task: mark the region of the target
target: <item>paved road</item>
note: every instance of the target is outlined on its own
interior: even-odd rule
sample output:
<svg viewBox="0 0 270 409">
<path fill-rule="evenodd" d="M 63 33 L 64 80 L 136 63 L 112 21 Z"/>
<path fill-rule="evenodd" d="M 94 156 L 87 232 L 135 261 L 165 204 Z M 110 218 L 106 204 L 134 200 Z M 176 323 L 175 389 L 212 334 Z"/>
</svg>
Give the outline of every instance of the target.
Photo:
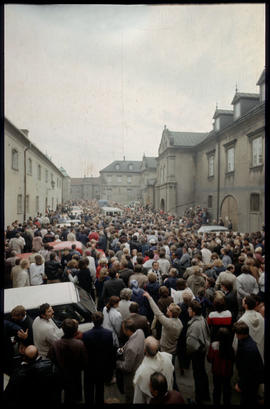
<svg viewBox="0 0 270 409">
<path fill-rule="evenodd" d="M 188 371 L 187 369 L 182 377 L 179 370 L 178 361 L 176 359 L 176 379 L 178 387 L 186 403 L 187 403 L 189 398 L 194 401 L 194 385 L 191 365 Z M 112 400 L 111 404 L 112 403 L 125 403 L 124 395 L 121 394 L 118 389 L 116 384 L 111 384 L 113 385 L 105 386 L 105 400 Z M 211 368 L 210 364 L 206 361 L 206 368 L 208 375 L 209 379 L 210 395 L 212 399 L 213 384 L 211 372 Z M 236 405 L 240 404 L 240 395 L 233 388 L 232 393 L 232 397 L 231 404 Z M 8 376 L 4 375 L 4 389 L 8 381 Z M 234 385 L 236 378 L 236 374 L 233 375 L 232 381 L 232 385 Z M 209 405 L 212 401 L 208 403 Z"/>
<path fill-rule="evenodd" d="M 195 396 L 194 395 L 194 385 L 191 364 L 189 369 L 185 371 L 184 375 L 181 377 L 177 358 L 176 360 L 176 381 L 179 389 L 186 403 L 188 403 L 188 399 L 194 400 Z M 105 399 L 116 399 L 115 403 L 125 403 L 124 395 L 120 394 L 116 385 L 105 386 Z M 212 379 L 211 368 L 210 364 L 206 361 L 206 370 L 208 374 L 211 400 L 212 399 L 213 385 Z M 233 390 L 232 391 L 232 395 L 231 404 L 236 405 L 240 404 L 240 394 Z M 236 373 L 232 378 L 232 385 L 234 385 L 236 378 Z M 212 401 L 208 403 L 208 404 L 212 404 Z"/>
</svg>

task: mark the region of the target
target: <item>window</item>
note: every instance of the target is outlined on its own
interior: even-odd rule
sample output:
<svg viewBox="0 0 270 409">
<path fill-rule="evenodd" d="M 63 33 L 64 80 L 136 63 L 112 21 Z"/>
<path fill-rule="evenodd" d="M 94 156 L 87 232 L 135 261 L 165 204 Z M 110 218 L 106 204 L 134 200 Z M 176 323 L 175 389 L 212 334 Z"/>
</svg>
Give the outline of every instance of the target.
<svg viewBox="0 0 270 409">
<path fill-rule="evenodd" d="M 117 178 L 118 182 L 118 183 L 122 183 L 122 176 L 118 176 L 118 180 Z"/>
<path fill-rule="evenodd" d="M 127 178 L 128 185 L 129 184 L 131 184 L 132 179 L 129 175 Z"/>
<path fill-rule="evenodd" d="M 220 118 L 216 118 L 215 123 L 215 131 L 219 131 L 220 129 Z"/>
<path fill-rule="evenodd" d="M 120 165 L 118 164 L 116 164 L 115 167 L 116 170 L 119 170 L 120 169 Z"/>
<path fill-rule="evenodd" d="M 21 214 L 23 210 L 22 201 L 22 196 L 20 193 L 17 197 L 17 214 Z"/>
<path fill-rule="evenodd" d="M 258 137 L 252 141 L 252 166 L 259 166 L 263 163 L 262 146 L 262 137 Z"/>
<path fill-rule="evenodd" d="M 47 184 L 48 180 L 48 170 L 46 170 L 45 173 L 45 181 Z"/>
<path fill-rule="evenodd" d="M 32 159 L 30 158 L 28 158 L 27 165 L 28 163 L 28 167 L 27 171 L 28 175 L 32 175 Z"/>
<path fill-rule="evenodd" d="M 39 196 L 36 196 L 36 212 L 39 212 Z"/>
<path fill-rule="evenodd" d="M 54 199 L 53 197 L 51 203 L 52 201 L 52 211 L 54 208 Z"/>
<path fill-rule="evenodd" d="M 129 164 L 128 167 L 129 170 L 133 170 L 133 165 L 131 164 Z"/>
<path fill-rule="evenodd" d="M 250 195 L 250 211 L 258 212 L 260 209 L 260 194 L 254 193 Z"/>
<path fill-rule="evenodd" d="M 208 161 L 208 175 L 209 177 L 214 176 L 214 155 L 210 155 L 212 156 L 209 156 Z"/>
<path fill-rule="evenodd" d="M 108 179 L 108 183 L 111 183 L 112 182 L 112 178 L 109 174 Z"/>
<path fill-rule="evenodd" d="M 38 165 L 38 180 L 41 180 L 41 165 Z"/>
<path fill-rule="evenodd" d="M 213 206 L 213 197 L 214 196 L 210 195 L 208 197 L 208 208 L 212 208 Z"/>
<path fill-rule="evenodd" d="M 233 172 L 234 170 L 234 152 L 235 148 L 233 147 L 232 147 L 227 150 L 227 172 Z"/>
<path fill-rule="evenodd" d="M 234 118 L 237 119 L 240 117 L 241 113 L 240 106 L 240 102 L 239 102 L 235 104 L 234 107 Z"/>
<path fill-rule="evenodd" d="M 26 195 L 26 213 L 29 213 L 29 202 L 30 198 L 29 200 L 29 195 Z"/>
<path fill-rule="evenodd" d="M 12 169 L 17 170 L 18 170 L 18 151 L 16 149 L 12 149 Z"/>
</svg>

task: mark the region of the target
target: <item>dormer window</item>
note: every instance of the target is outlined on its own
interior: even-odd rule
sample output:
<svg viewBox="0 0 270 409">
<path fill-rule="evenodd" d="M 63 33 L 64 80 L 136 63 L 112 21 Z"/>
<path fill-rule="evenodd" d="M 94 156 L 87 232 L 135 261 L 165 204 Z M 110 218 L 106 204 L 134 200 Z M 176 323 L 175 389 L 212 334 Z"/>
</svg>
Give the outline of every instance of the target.
<svg viewBox="0 0 270 409">
<path fill-rule="evenodd" d="M 115 167 L 116 170 L 119 170 L 120 169 L 120 165 L 118 164 L 116 164 Z"/>
<path fill-rule="evenodd" d="M 128 167 L 129 170 L 133 170 L 133 165 L 131 164 L 129 164 Z"/>
<path fill-rule="evenodd" d="M 241 115 L 240 102 L 239 102 L 235 104 L 234 107 L 234 119 L 238 119 L 240 116 Z"/>
</svg>

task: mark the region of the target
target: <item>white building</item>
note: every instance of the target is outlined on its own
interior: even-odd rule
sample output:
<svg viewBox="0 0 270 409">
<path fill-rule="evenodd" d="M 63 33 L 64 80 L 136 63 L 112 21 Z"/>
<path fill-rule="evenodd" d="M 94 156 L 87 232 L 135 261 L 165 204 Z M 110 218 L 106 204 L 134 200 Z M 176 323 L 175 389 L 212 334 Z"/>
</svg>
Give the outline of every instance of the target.
<svg viewBox="0 0 270 409">
<path fill-rule="evenodd" d="M 22 222 L 30 216 L 36 216 L 38 211 L 43 214 L 49 209 L 54 211 L 58 205 L 63 203 L 63 183 L 66 184 L 66 176 L 54 165 L 52 161 L 33 144 L 28 136 L 28 131 L 19 129 L 5 117 L 4 123 L 5 145 L 5 184 L 4 188 L 5 200 L 5 227 L 15 220 Z M 69 200 L 67 188 L 64 192 L 65 194 L 65 200 Z"/>
</svg>

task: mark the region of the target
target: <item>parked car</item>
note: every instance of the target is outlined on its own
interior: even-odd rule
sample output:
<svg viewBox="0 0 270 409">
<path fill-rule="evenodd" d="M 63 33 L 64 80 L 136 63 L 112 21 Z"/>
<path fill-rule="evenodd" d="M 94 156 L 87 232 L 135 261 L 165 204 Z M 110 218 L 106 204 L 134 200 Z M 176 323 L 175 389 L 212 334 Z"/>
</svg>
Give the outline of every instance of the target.
<svg viewBox="0 0 270 409">
<path fill-rule="evenodd" d="M 34 319 L 38 316 L 39 310 L 39 306 L 44 303 L 50 304 L 54 310 L 54 319 L 59 328 L 65 318 L 75 318 L 79 323 L 79 330 L 84 332 L 93 327 L 92 318 L 92 314 L 97 311 L 95 304 L 91 297 L 80 287 L 71 282 L 64 282 L 66 283 L 44 284 L 42 285 L 4 289 L 4 318 L 8 319 L 10 313 L 15 306 L 20 305 L 24 306 L 29 316 Z"/>
<path fill-rule="evenodd" d="M 198 229 L 198 233 L 203 233 L 220 232 L 229 232 L 228 228 L 224 226 L 216 225 L 203 225 Z"/>
</svg>

